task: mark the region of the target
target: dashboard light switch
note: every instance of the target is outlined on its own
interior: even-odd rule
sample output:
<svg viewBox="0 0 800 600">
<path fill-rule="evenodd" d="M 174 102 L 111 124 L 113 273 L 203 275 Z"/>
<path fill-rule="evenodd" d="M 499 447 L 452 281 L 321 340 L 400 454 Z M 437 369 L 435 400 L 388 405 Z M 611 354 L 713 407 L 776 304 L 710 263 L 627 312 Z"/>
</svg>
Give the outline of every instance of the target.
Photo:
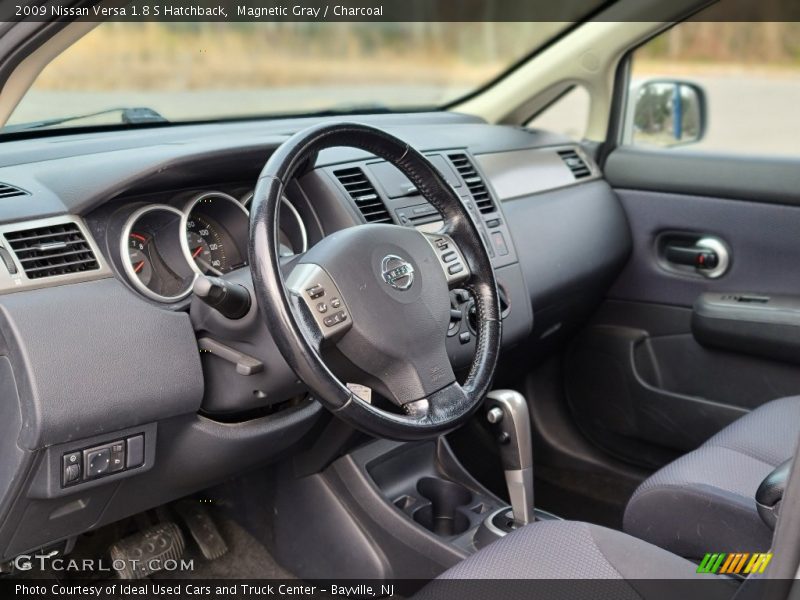
<svg viewBox="0 0 800 600">
<path fill-rule="evenodd" d="M 66 454 L 63 456 L 62 479 L 62 487 L 77 482 L 82 477 L 82 453 L 78 451 Z"/>
</svg>

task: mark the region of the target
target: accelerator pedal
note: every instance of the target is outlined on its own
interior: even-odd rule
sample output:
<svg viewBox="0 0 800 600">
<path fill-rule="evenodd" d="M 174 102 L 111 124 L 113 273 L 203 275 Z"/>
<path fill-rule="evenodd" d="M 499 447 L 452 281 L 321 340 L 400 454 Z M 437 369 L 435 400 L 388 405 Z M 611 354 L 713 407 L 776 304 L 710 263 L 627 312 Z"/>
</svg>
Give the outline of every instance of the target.
<svg viewBox="0 0 800 600">
<path fill-rule="evenodd" d="M 216 560 L 228 552 L 228 547 L 205 506 L 196 500 L 182 500 L 176 503 L 175 508 L 206 560 Z"/>
<path fill-rule="evenodd" d="M 174 560 L 180 560 L 184 553 L 186 546 L 183 534 L 177 524 L 170 522 L 163 522 L 114 543 L 109 549 L 110 557 L 114 565 L 125 565 L 125 568 L 119 571 L 119 577 L 123 579 L 143 579 L 162 569 L 165 561 Z"/>
</svg>

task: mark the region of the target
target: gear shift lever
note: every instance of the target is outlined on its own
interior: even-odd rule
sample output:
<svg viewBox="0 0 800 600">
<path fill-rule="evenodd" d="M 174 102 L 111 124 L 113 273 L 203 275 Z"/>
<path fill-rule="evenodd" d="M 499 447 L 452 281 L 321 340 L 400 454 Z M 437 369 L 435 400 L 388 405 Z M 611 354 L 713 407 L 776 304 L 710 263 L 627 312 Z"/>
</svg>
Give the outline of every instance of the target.
<svg viewBox="0 0 800 600">
<path fill-rule="evenodd" d="M 524 525 L 534 521 L 533 466 L 530 419 L 526 399 L 518 392 L 511 390 L 492 390 L 487 396 L 488 410 L 485 417 L 494 426 L 498 435 L 499 448 L 514 519 L 519 524 Z"/>
</svg>

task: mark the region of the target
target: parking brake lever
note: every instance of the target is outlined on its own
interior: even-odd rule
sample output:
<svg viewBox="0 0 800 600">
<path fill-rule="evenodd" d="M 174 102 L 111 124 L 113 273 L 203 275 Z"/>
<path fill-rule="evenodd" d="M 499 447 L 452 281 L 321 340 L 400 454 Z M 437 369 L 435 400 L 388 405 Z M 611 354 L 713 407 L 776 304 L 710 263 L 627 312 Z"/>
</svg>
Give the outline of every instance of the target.
<svg viewBox="0 0 800 600">
<path fill-rule="evenodd" d="M 520 526 L 534 521 L 533 464 L 531 436 L 531 428 L 526 398 L 514 390 L 493 390 L 487 396 L 488 410 L 485 417 L 496 429 L 498 443 L 514 519 Z"/>
</svg>

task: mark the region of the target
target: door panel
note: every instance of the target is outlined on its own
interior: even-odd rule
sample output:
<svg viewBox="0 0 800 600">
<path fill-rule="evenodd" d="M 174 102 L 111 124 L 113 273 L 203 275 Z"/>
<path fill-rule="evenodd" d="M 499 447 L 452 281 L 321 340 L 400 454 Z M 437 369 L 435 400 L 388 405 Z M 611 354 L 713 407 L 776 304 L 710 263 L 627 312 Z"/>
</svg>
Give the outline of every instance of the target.
<svg viewBox="0 0 800 600">
<path fill-rule="evenodd" d="M 700 196 L 616 189 L 629 220 L 633 242 L 633 251 L 630 261 L 608 294 L 609 298 L 661 303 L 690 307 L 701 293 L 708 291 L 747 292 L 768 292 L 774 294 L 800 294 L 800 206 L 780 205 Z M 730 247 L 731 263 L 728 272 L 720 278 L 711 280 L 699 275 L 680 275 L 665 270 L 657 260 L 655 239 L 660 233 L 671 231 L 684 231 L 721 238 Z"/>
<path fill-rule="evenodd" d="M 785 178 L 751 180 L 744 190 L 752 199 L 727 198 L 730 169 L 717 169 L 721 156 L 695 156 L 689 170 L 705 172 L 705 193 L 698 195 L 690 177 L 682 179 L 675 170 L 659 169 L 664 152 L 630 149 L 616 150 L 608 158 L 606 176 L 617 192 L 629 220 L 634 245 L 631 258 L 607 294 L 607 300 L 566 354 L 566 388 L 571 411 L 585 434 L 607 450 L 631 462 L 653 468 L 693 448 L 744 413 L 772 399 L 800 393 L 800 366 L 739 351 L 721 350 L 700 344 L 692 332 L 693 304 L 703 292 L 748 293 L 768 296 L 800 296 L 800 186 L 787 191 Z M 677 271 L 665 265 L 657 242 L 666 232 L 719 238 L 731 252 L 728 272 L 716 279 L 709 279 L 693 269 Z M 738 157 L 732 164 L 746 173 L 747 162 Z M 754 171 L 764 172 L 764 159 L 753 159 L 761 166 Z M 649 173 L 638 181 L 632 172 Z M 638 182 L 647 189 L 630 189 Z M 686 193 L 679 193 L 685 180 Z M 651 190 L 670 189 L 668 193 Z"/>
</svg>

